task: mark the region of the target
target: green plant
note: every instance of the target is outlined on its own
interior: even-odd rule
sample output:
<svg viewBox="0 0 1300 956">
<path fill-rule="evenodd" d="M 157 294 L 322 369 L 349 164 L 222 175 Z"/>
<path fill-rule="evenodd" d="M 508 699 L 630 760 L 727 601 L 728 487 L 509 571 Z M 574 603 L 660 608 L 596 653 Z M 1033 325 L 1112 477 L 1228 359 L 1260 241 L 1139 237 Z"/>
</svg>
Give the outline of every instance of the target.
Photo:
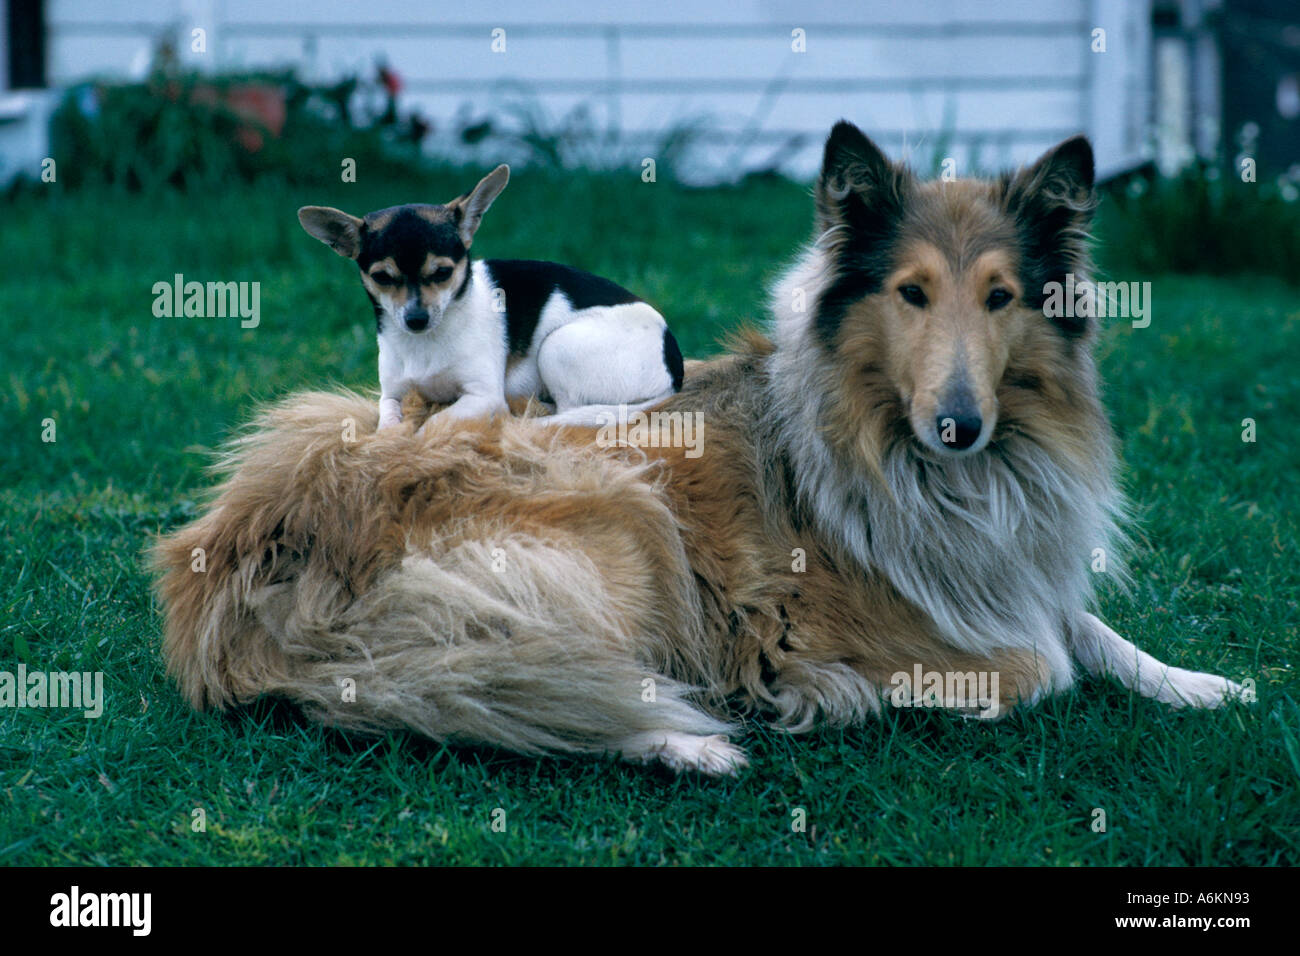
<svg viewBox="0 0 1300 956">
<path fill-rule="evenodd" d="M 88 84 L 71 89 L 51 119 L 52 154 L 59 162 L 60 178 L 68 188 L 103 186 L 130 192 L 154 193 L 167 188 L 191 192 L 220 190 L 234 183 L 267 179 L 287 184 L 323 184 L 340 181 L 340 160 L 351 157 L 369 176 L 410 175 L 428 165 L 407 133 L 395 124 L 358 126 L 346 108 L 355 81 L 319 89 L 303 86 L 292 73 L 209 76 L 159 73 L 142 84 Z"/>
<path fill-rule="evenodd" d="M 1153 274 L 1164 272 L 1276 276 L 1294 284 L 1300 281 L 1300 206 L 1296 184 L 1287 176 L 1255 183 L 1242 182 L 1238 177 L 1221 175 L 1215 166 L 1196 166 L 1173 178 L 1160 178 L 1148 172 L 1124 178 L 1107 186 L 1099 212 L 1098 235 L 1104 239 L 1098 248 L 1098 261 L 1106 272 L 1115 275 Z"/>
</svg>

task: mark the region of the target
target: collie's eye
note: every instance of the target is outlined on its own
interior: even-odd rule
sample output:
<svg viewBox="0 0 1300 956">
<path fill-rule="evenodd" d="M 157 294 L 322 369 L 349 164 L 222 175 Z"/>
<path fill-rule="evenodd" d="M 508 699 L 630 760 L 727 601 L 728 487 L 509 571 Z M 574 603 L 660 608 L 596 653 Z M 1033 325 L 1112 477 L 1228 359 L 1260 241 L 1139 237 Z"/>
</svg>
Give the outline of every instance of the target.
<svg viewBox="0 0 1300 956">
<path fill-rule="evenodd" d="M 927 303 L 926 297 L 922 289 L 918 285 L 910 284 L 899 287 L 899 292 L 903 299 L 911 305 L 919 308 L 924 307 Z"/>
<path fill-rule="evenodd" d="M 384 286 L 394 285 L 398 283 L 399 279 L 391 274 L 386 272 L 370 273 L 370 277 L 378 284 Z"/>
<path fill-rule="evenodd" d="M 440 283 L 445 281 L 452 275 L 453 267 L 447 266 L 443 266 L 431 273 L 424 275 L 424 282 Z"/>
<path fill-rule="evenodd" d="M 1007 289 L 997 288 L 990 292 L 986 303 L 987 307 L 991 312 L 1002 308 L 1012 301 L 1013 296 Z"/>
</svg>

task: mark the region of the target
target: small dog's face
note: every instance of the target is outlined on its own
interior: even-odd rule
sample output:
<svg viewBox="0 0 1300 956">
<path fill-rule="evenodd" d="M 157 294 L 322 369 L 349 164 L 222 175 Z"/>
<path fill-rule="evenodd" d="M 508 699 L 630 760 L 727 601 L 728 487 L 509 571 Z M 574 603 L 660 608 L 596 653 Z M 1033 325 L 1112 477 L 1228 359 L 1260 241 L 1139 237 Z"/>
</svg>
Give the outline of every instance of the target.
<svg viewBox="0 0 1300 956">
<path fill-rule="evenodd" d="M 372 302 L 380 330 L 400 329 L 415 335 L 437 329 L 448 307 L 468 281 L 469 259 L 467 254 L 482 217 L 509 180 L 509 167 L 503 164 L 482 179 L 473 191 L 444 205 L 409 204 L 380 210 L 359 218 L 330 207 L 305 206 L 297 213 L 303 229 L 358 265 L 363 285 Z"/>
</svg>

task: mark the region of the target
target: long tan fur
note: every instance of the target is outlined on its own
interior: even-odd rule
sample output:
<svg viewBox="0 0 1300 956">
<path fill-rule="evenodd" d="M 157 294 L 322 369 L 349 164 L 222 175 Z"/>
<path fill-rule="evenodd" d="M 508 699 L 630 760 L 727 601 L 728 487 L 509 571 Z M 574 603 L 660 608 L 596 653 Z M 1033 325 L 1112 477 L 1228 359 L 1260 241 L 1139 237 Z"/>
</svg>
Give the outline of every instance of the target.
<svg viewBox="0 0 1300 956">
<path fill-rule="evenodd" d="M 683 702 L 688 688 L 671 675 L 701 676 L 711 670 L 693 592 L 663 587 L 690 579 L 674 519 L 645 467 L 630 467 L 526 425 L 466 427 L 435 422 L 424 437 L 377 431 L 372 400 L 355 395 L 308 393 L 271 409 L 256 421 L 223 462 L 230 474 L 207 515 L 160 543 L 156 553 L 168 615 L 165 651 L 170 671 L 193 706 L 227 707 L 267 693 L 291 698 L 331 725 L 367 730 L 407 727 L 436 738 L 496 744 L 523 752 L 611 750 L 638 732 L 669 728 L 692 734 L 719 734 L 727 725 Z M 655 680 L 654 704 L 643 700 L 646 679 Z"/>
</svg>

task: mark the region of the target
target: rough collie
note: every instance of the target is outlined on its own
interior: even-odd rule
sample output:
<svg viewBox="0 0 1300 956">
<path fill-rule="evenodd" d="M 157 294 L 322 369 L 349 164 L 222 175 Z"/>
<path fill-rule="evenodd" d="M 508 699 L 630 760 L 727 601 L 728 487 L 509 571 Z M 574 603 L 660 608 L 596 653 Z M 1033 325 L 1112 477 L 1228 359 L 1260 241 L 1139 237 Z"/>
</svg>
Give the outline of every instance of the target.
<svg viewBox="0 0 1300 956">
<path fill-rule="evenodd" d="M 746 759 L 730 738 L 737 714 L 762 713 L 790 731 L 862 720 L 893 704 L 938 704 L 989 717 L 1071 686 L 1075 664 L 1172 705 L 1216 706 L 1240 691 L 1224 678 L 1163 665 L 1089 614 L 1099 552 L 1116 574 L 1120 501 L 1093 357 L 1094 319 L 1045 317 L 1044 288 L 1068 274 L 1087 276 L 1086 228 L 1094 203 L 1092 150 L 1082 137 L 1065 141 L 1028 169 L 992 181 L 921 182 L 847 122 L 831 130 L 815 195 L 815 238 L 773 293 L 771 335 L 746 335 L 722 358 L 693 367 L 681 392 L 657 408 L 703 424 L 694 453 L 671 442 L 601 441 L 601 428 L 546 426 L 544 418 L 465 422 L 409 416 L 401 428 L 379 431 L 372 398 L 349 394 L 301 394 L 265 412 L 226 454 L 226 477 L 205 515 L 157 544 L 168 668 L 193 706 L 226 708 L 267 694 L 289 698 L 329 725 L 373 731 L 392 728 L 523 752 L 618 752 L 628 759 L 714 773 L 734 772 Z"/>
</svg>

